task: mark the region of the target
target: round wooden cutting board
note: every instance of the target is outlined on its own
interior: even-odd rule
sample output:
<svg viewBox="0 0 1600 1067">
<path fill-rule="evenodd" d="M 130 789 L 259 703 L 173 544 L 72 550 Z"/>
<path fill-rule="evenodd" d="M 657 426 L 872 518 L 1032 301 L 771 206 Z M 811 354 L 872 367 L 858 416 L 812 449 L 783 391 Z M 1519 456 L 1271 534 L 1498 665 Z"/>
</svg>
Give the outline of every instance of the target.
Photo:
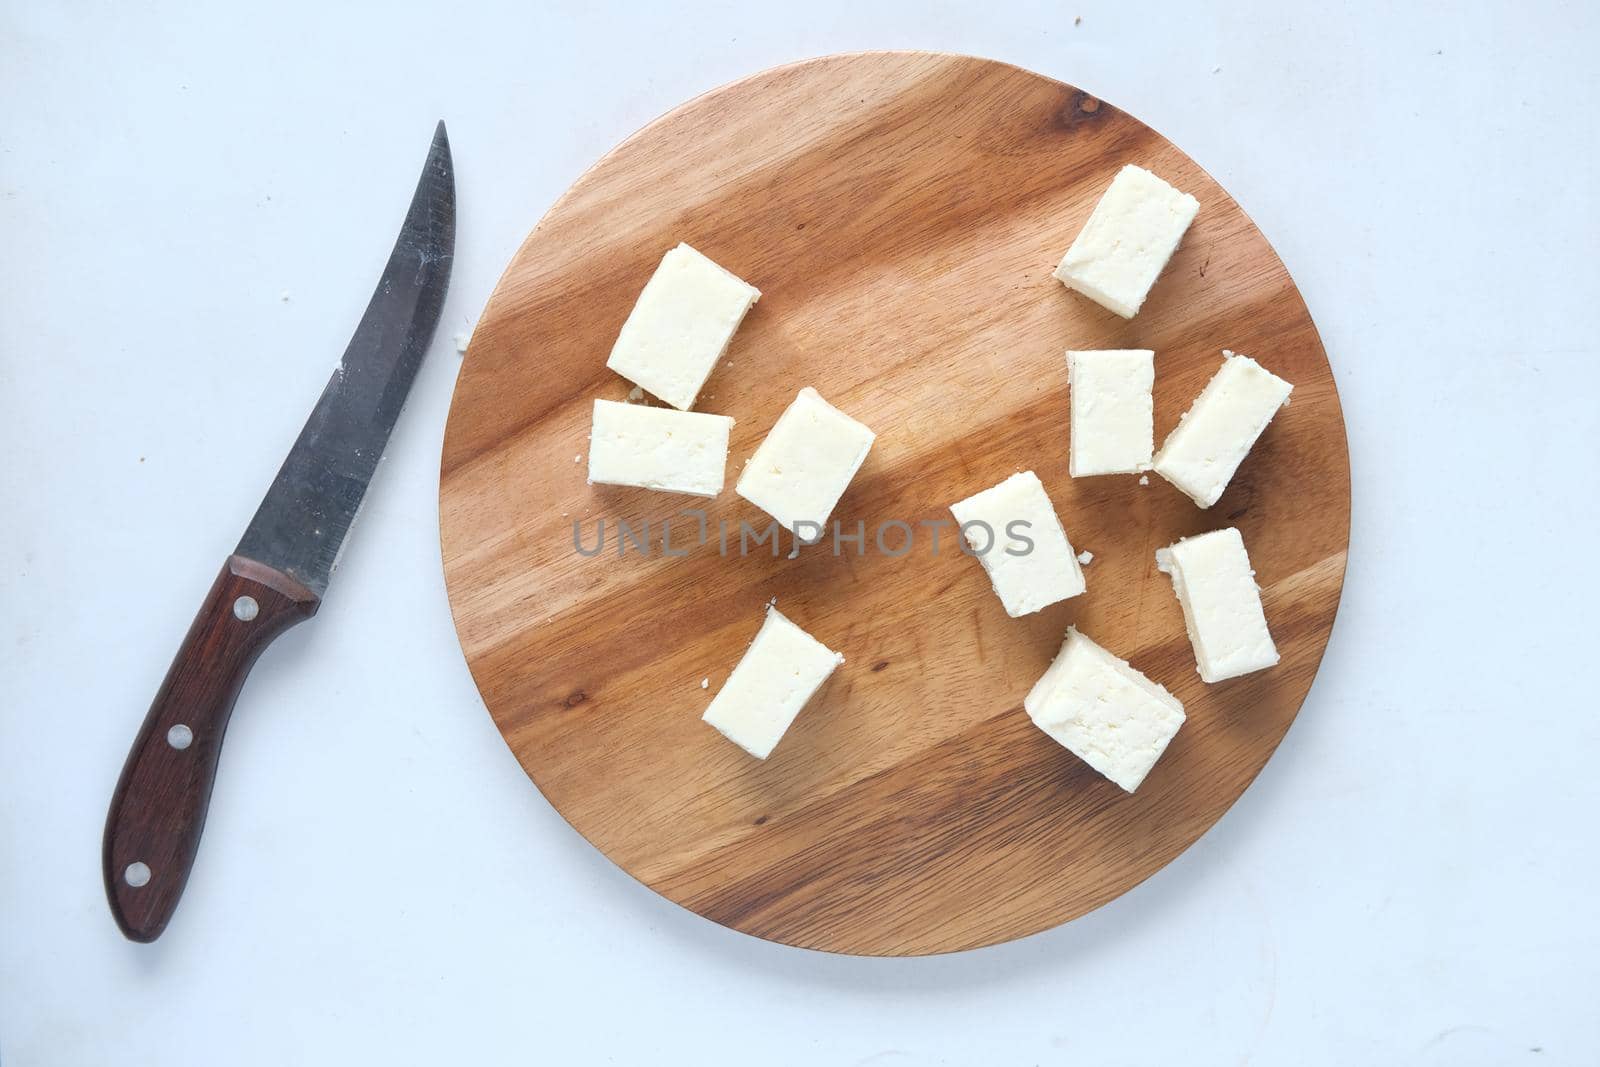
<svg viewBox="0 0 1600 1067">
<path fill-rule="evenodd" d="M 719 924 L 792 945 L 863 954 L 928 954 L 1002 942 L 1073 919 L 1137 885 L 1198 839 L 1254 779 L 1298 712 L 1323 655 L 1341 592 L 1349 527 L 1349 469 L 1340 404 L 1319 336 L 1284 265 L 1236 203 L 1192 160 L 1138 120 L 1070 86 L 1001 63 L 947 55 L 885 53 L 829 57 L 769 71 L 695 99 L 629 138 L 583 175 L 538 224 L 505 273 L 476 330 L 455 392 L 441 466 L 441 534 L 450 601 L 465 656 L 495 722 L 543 795 L 592 843 L 643 884 Z M 664 251 L 683 240 L 763 291 L 696 406 L 735 417 L 727 487 L 715 500 L 585 484 L 592 399 L 624 400 L 631 385 L 604 367 L 614 338 Z M 1156 354 L 1155 417 L 1158 444 L 1219 365 L 1224 347 L 1251 354 L 1296 387 L 1216 507 L 1203 511 L 1158 477 L 1069 478 L 1065 349 L 1152 348 Z M 717 522 L 765 527 L 766 517 L 731 491 L 738 469 L 804 385 L 877 431 L 876 445 L 832 516 L 850 533 L 865 522 L 866 547 L 816 545 L 791 558 L 718 552 Z M 1020 705 L 1073 624 L 1180 697 L 1189 718 L 1138 793 L 1126 795 L 1032 725 Z M 1093 551 L 1086 594 L 1018 620 L 1006 617 L 979 563 L 919 524 L 1022 468 L 1041 476 L 1075 548 Z M 1117 169 L 1136 162 L 1200 199 L 1200 214 L 1139 315 L 1126 322 L 1061 286 L 1050 273 Z M 1155 569 L 1154 550 L 1186 535 L 1231 525 L 1243 531 L 1283 661 L 1275 668 L 1217 685 L 1202 684 L 1169 580 Z M 753 759 L 699 720 L 776 599 L 785 614 L 847 659 L 765 762 Z M 895 519 L 917 531 L 909 554 L 880 553 L 870 532 Z M 617 521 L 651 525 L 651 552 L 617 555 Z M 591 550 L 599 518 L 608 530 L 600 556 L 575 550 L 574 522 Z M 706 511 L 711 543 L 697 544 L 696 506 Z M 674 557 L 661 553 L 661 522 L 670 525 Z"/>
</svg>

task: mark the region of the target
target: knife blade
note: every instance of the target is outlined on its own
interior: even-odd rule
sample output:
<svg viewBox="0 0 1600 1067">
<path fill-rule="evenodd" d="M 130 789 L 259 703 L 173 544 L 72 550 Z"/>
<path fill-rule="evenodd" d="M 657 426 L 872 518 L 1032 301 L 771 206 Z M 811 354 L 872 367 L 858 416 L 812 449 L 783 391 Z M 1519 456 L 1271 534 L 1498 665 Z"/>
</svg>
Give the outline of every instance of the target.
<svg viewBox="0 0 1600 1067">
<path fill-rule="evenodd" d="M 163 932 L 178 905 L 197 851 L 229 716 L 250 668 L 271 639 L 316 613 L 378 463 L 436 329 L 451 274 L 455 221 L 453 166 L 444 122 L 439 123 L 393 252 L 343 356 L 235 550 L 217 576 L 136 736 L 110 805 L 102 848 L 103 877 L 113 917 L 124 934 L 134 941 L 151 942 Z"/>
</svg>

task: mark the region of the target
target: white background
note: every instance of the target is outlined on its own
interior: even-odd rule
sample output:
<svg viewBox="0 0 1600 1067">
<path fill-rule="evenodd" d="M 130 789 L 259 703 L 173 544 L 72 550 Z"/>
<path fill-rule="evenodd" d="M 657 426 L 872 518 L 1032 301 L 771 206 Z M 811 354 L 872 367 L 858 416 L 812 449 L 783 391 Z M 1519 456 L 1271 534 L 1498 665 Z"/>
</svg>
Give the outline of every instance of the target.
<svg viewBox="0 0 1600 1067">
<path fill-rule="evenodd" d="M 1595 1064 L 1600 1053 L 1594 588 L 1600 460 L 1600 239 L 1596 4 L 1311 4 L 903 3 L 553 5 L 375 4 L 364 13 L 305 2 L 205 6 L 5 0 L 0 6 L 0 999 L 0 1063 L 34 1065 L 385 1063 L 1001 1064 L 1280 1063 Z M 641 124 L 703 89 L 815 53 L 895 46 L 999 57 L 1075 83 L 1144 118 L 1206 166 L 1252 214 L 1291 268 L 1324 335 L 1346 406 L 1356 496 L 1346 597 L 1320 677 L 1282 748 L 1231 813 L 1191 850 L 1135 892 L 1067 927 L 994 949 L 930 959 L 860 960 L 789 950 L 721 929 L 651 895 L 587 846 L 539 797 L 497 734 L 467 674 L 448 616 L 437 543 L 437 462 L 462 332 L 535 219 L 590 162 Z M 323 612 L 267 651 L 238 706 L 202 852 L 177 919 L 155 946 L 123 942 L 104 906 L 97 861 L 105 806 L 132 735 L 186 626 L 338 357 L 390 246 L 435 119 L 448 119 L 459 176 L 460 240 L 447 315 Z"/>
</svg>

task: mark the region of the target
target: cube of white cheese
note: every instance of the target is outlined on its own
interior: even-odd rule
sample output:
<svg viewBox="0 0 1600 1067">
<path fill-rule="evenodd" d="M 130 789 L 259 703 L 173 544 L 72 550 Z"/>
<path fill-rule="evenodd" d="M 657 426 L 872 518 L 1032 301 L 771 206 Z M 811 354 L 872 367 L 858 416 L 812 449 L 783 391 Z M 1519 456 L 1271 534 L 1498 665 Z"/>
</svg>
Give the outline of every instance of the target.
<svg viewBox="0 0 1600 1067">
<path fill-rule="evenodd" d="M 668 251 L 641 293 L 611 351 L 607 366 L 672 406 L 684 411 L 693 407 L 697 395 L 751 306 L 759 299 L 759 291 L 684 243 Z"/>
<path fill-rule="evenodd" d="M 765 621 L 753 641 L 704 714 L 702 719 L 759 760 L 767 757 L 813 694 L 845 658 L 830 650 L 769 605 Z"/>
<path fill-rule="evenodd" d="M 674 410 L 596 399 L 594 403 L 589 451 L 588 481 L 594 483 L 611 484 L 714 497 L 723 488 L 730 430 L 735 420 L 728 416 Z"/>
<path fill-rule="evenodd" d="M 1216 503 L 1239 466 L 1279 409 L 1288 403 L 1292 385 L 1268 371 L 1251 358 L 1225 350 L 1223 364 L 1162 445 L 1153 462 L 1154 470 L 1205 509 Z"/>
<path fill-rule="evenodd" d="M 837 502 L 864 461 L 876 436 L 870 429 L 826 402 L 813 387 L 802 388 L 753 455 L 736 482 L 736 492 L 777 520 L 784 528 L 813 538 L 819 536 Z M 796 530 L 798 523 L 807 524 L 807 530 Z"/>
<path fill-rule="evenodd" d="M 1069 471 L 1072 477 L 1137 473 L 1149 468 L 1153 449 L 1153 350 L 1097 350 L 1067 352 L 1071 423 L 1070 436 Z"/>
<path fill-rule="evenodd" d="M 1125 319 L 1134 317 L 1195 216 L 1200 205 L 1192 195 L 1182 193 L 1148 171 L 1128 164 L 1117 173 L 1054 273 L 1057 279 Z"/>
<path fill-rule="evenodd" d="M 1032 470 L 1016 473 L 999 484 L 950 506 L 971 553 L 979 558 L 1008 616 L 1019 617 L 1082 593 L 1086 587 L 1079 561 L 1071 546 L 1055 510 L 1039 478 Z"/>
<path fill-rule="evenodd" d="M 1183 539 L 1156 553 L 1157 568 L 1170 575 L 1196 657 L 1198 672 L 1206 683 L 1214 683 L 1275 665 L 1280 660 L 1266 623 L 1259 590 L 1239 531 L 1233 527 Z"/>
<path fill-rule="evenodd" d="M 1023 706 L 1036 726 L 1130 794 L 1138 788 L 1185 720 L 1182 704 L 1164 688 L 1071 627 L 1062 646 L 1047 670 L 1026 696 Z"/>
</svg>

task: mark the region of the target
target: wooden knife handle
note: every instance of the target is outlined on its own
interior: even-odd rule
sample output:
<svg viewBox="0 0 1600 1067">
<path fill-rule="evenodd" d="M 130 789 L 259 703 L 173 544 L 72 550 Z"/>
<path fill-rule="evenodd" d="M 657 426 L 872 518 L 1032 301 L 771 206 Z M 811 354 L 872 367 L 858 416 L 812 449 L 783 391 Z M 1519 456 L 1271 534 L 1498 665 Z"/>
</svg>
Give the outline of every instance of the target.
<svg viewBox="0 0 1600 1067">
<path fill-rule="evenodd" d="M 237 554 L 226 561 L 175 658 L 133 744 L 111 802 L 103 843 L 103 872 L 110 908 L 122 932 L 133 941 L 151 942 L 161 934 L 176 909 L 196 854 L 217 769 L 224 733 L 239 692 L 254 661 L 278 634 L 316 613 L 320 597 L 288 575 Z"/>
</svg>

